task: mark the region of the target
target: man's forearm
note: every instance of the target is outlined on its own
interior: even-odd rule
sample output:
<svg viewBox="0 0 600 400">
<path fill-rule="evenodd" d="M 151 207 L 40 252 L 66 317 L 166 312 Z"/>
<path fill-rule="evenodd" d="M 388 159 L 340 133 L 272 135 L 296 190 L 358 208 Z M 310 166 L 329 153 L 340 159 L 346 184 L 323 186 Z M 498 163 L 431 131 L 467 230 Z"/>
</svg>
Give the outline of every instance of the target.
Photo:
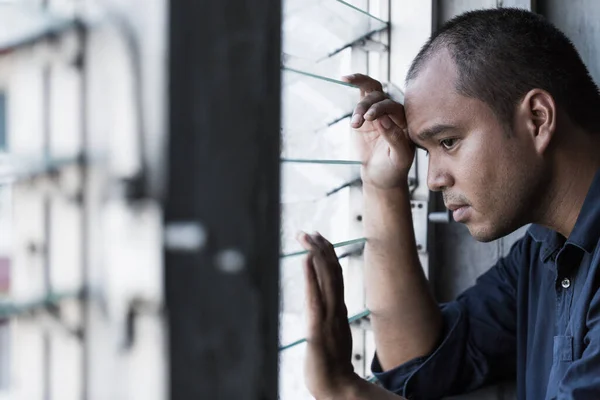
<svg viewBox="0 0 600 400">
<path fill-rule="evenodd" d="M 413 227 L 408 186 L 401 189 L 383 190 L 365 184 L 364 189 L 364 220 L 367 243 L 365 249 L 365 278 L 367 305 L 372 314 L 372 322 L 379 361 L 384 370 L 388 370 L 414 358 L 426 355 L 433 350 L 439 339 L 442 324 L 440 311 L 432 295 L 418 258 Z"/>
<path fill-rule="evenodd" d="M 343 389 L 346 389 L 341 392 L 335 397 L 327 400 L 405 400 L 405 398 L 388 391 L 355 375 L 355 379 Z M 326 400 L 324 399 L 316 399 L 319 400 Z"/>
</svg>

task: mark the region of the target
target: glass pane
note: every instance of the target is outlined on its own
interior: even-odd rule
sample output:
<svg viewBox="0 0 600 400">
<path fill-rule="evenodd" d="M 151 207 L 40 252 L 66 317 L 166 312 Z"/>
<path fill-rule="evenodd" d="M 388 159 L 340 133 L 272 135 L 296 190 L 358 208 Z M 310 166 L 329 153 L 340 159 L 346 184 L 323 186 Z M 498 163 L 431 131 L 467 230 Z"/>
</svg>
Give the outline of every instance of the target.
<svg viewBox="0 0 600 400">
<path fill-rule="evenodd" d="M 342 76 L 355 72 L 353 69 L 352 58 L 352 48 L 345 49 L 333 56 L 317 62 L 307 59 L 300 58 L 286 53 L 282 53 L 282 63 L 285 68 L 302 71 L 304 72 L 331 78 L 337 80 Z"/>
<path fill-rule="evenodd" d="M 350 115 L 359 99 L 359 92 L 356 87 L 341 81 L 286 68 L 283 73 L 283 102 L 282 106 L 283 118 L 282 130 L 284 146 L 284 154 L 288 154 L 290 146 L 286 146 L 286 142 L 293 141 L 296 135 L 315 134 L 324 130 Z"/>
<path fill-rule="evenodd" d="M 353 144 L 355 139 L 354 134 L 350 127 L 350 116 L 345 117 L 327 127 L 297 134 L 287 134 L 284 132 L 282 136 L 282 157 L 292 159 L 314 159 L 337 160 L 359 160 L 356 147 Z"/>
<path fill-rule="evenodd" d="M 305 286 L 303 278 L 301 258 L 296 257 L 282 260 L 280 269 L 282 304 L 282 312 L 280 316 L 280 347 L 291 346 L 280 352 L 280 399 L 312 399 L 305 386 L 303 378 L 303 369 L 306 346 L 305 342 L 298 343 L 306 336 Z M 340 264 L 346 281 L 348 281 L 348 259 L 341 259 Z M 354 309 L 350 307 L 348 311 L 350 317 L 360 314 L 364 309 Z"/>
<path fill-rule="evenodd" d="M 329 57 L 359 39 L 386 28 L 387 23 L 341 0 L 285 0 L 284 5 L 283 46 L 284 53 L 306 60 L 318 61 Z"/>
<path fill-rule="evenodd" d="M 351 245 L 357 238 L 356 230 L 351 230 L 350 210 L 349 189 L 346 188 L 316 200 L 290 202 L 282 204 L 281 243 L 282 254 L 290 256 L 302 250 L 301 246 L 296 242 L 296 236 L 299 231 L 311 232 L 318 231 L 335 245 L 341 245 L 345 243 Z M 362 237 L 362 233 L 358 236 Z"/>
<path fill-rule="evenodd" d="M 302 368 L 306 345 L 301 342 L 306 332 L 302 262 L 305 252 L 296 240 L 297 231 L 319 232 L 334 244 L 346 281 L 346 295 L 356 297 L 356 301 L 347 302 L 349 314 L 353 315 L 364 311 L 364 303 L 359 296 L 354 296 L 355 290 L 360 290 L 362 267 L 360 260 L 365 241 L 361 223 L 357 217 L 357 202 L 361 201 L 356 185 L 360 185 L 360 164 L 354 140 L 356 135 L 350 127 L 351 114 L 359 99 L 359 89 L 340 80 L 342 75 L 368 71 L 364 49 L 352 45 L 374 33 L 387 28 L 387 23 L 355 7 L 352 0 L 284 0 L 282 75 L 282 86 L 281 215 L 281 236 L 280 283 L 281 290 L 280 337 L 280 357 L 280 398 L 297 400 L 312 398 L 304 385 Z"/>
<path fill-rule="evenodd" d="M 354 181 L 360 177 L 360 165 L 330 165 L 310 164 L 282 163 L 281 167 L 282 175 L 282 183 L 281 200 L 283 204 L 304 203 L 317 201 L 327 197 L 327 194 L 342 186 Z"/>
</svg>

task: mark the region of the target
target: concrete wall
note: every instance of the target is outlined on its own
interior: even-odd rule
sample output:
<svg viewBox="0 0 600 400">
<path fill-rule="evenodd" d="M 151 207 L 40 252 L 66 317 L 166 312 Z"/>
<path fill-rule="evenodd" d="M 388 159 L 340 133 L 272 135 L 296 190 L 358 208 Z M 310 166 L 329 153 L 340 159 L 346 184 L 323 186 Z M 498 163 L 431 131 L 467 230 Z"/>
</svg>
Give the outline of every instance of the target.
<svg viewBox="0 0 600 400">
<path fill-rule="evenodd" d="M 545 16 L 568 36 L 572 40 L 579 52 L 583 60 L 597 84 L 600 83 L 600 43 L 598 39 L 600 32 L 600 2 L 593 0 L 573 0 L 569 1 L 551 0 L 538 0 L 537 5 L 537 11 Z"/>
</svg>

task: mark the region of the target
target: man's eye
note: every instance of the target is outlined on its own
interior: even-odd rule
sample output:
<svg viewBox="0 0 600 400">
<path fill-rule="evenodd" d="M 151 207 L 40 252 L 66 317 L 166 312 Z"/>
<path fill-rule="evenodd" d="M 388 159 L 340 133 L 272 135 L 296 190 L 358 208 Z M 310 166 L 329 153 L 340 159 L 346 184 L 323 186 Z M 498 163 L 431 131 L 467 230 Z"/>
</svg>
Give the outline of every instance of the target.
<svg viewBox="0 0 600 400">
<path fill-rule="evenodd" d="M 457 139 L 450 138 L 452 139 L 445 139 L 440 142 L 442 146 L 448 150 L 452 148 L 456 145 Z"/>
</svg>

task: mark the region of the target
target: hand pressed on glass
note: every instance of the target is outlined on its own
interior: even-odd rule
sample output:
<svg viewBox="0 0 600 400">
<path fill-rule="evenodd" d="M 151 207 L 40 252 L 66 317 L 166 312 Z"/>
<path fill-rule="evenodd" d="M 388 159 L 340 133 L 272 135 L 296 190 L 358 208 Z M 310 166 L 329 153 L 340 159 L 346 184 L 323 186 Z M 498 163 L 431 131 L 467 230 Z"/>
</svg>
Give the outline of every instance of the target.
<svg viewBox="0 0 600 400">
<path fill-rule="evenodd" d="M 297 239 L 309 253 L 304 260 L 304 272 L 306 284 L 307 324 L 307 352 L 305 362 L 305 378 L 308 389 L 317 400 L 397 400 L 402 398 L 362 379 L 354 373 L 351 361 L 352 340 L 344 298 L 344 290 L 342 270 L 332 245 L 318 233 L 311 235 L 300 233 Z"/>
<path fill-rule="evenodd" d="M 351 386 L 358 377 L 353 371 L 353 367 L 351 362 L 352 340 L 344 298 L 344 290 L 342 270 L 333 247 L 327 240 L 317 233 L 310 235 L 301 232 L 297 239 L 309 253 L 304 260 L 304 271 L 306 286 L 307 326 L 307 352 L 305 364 L 305 377 L 307 386 L 312 395 L 318 399 L 334 398 Z"/>
</svg>

